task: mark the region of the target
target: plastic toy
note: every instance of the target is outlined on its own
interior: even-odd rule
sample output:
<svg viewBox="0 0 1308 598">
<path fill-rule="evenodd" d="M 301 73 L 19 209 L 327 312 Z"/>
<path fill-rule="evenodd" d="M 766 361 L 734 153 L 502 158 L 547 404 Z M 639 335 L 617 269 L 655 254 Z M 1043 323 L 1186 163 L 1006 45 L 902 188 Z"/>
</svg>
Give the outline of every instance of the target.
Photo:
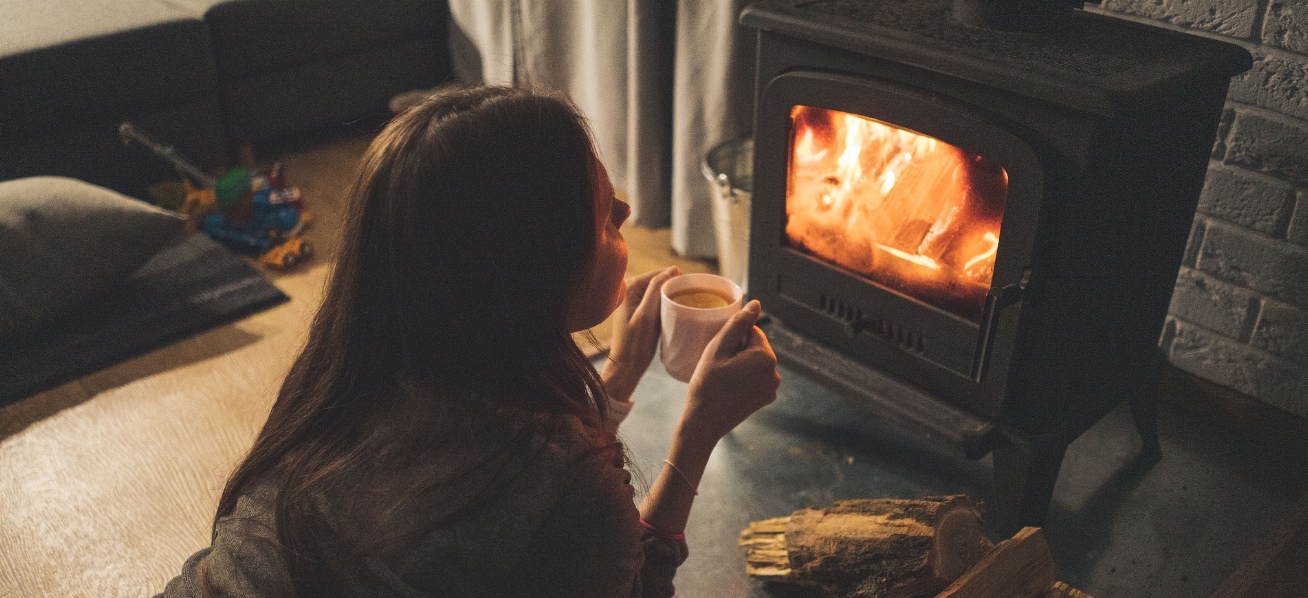
<svg viewBox="0 0 1308 598">
<path fill-rule="evenodd" d="M 172 164 L 184 178 L 180 183 L 169 181 L 152 186 L 150 195 L 157 205 L 179 211 L 204 233 L 237 251 L 260 256 L 261 263 L 278 268 L 288 267 L 312 255 L 313 244 L 299 235 L 312 216 L 304 208 L 299 188 L 284 186 L 283 165 L 275 163 L 265 172 L 242 168 L 230 169 L 220 177 L 209 176 L 184 158 L 173 148 L 158 142 L 125 121 L 118 129 L 124 144 L 138 141 Z"/>
<path fill-rule="evenodd" d="M 299 196 L 298 189 L 274 189 L 266 176 L 249 174 L 241 169 L 235 169 L 226 176 L 238 182 L 245 181 L 243 185 L 230 184 L 225 187 L 220 184 L 215 190 L 215 200 L 218 208 L 204 216 L 201 229 L 212 237 L 227 242 L 238 250 L 261 255 L 299 235 L 306 220 L 290 198 Z M 249 191 L 240 192 L 243 187 Z"/>
<path fill-rule="evenodd" d="M 261 263 L 275 267 L 287 268 L 302 260 L 312 256 L 313 252 L 312 242 L 302 237 L 294 237 L 289 240 L 272 248 L 260 257 Z"/>
</svg>

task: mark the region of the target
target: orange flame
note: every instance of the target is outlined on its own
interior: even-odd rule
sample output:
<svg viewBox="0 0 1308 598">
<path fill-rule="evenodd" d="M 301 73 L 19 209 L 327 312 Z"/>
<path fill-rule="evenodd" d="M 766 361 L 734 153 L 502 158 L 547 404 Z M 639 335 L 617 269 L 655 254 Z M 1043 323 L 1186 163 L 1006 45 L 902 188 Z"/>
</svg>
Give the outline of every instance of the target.
<svg viewBox="0 0 1308 598">
<path fill-rule="evenodd" d="M 880 283 L 966 317 L 977 317 L 991 283 L 1007 186 L 1007 173 L 994 163 L 936 139 L 858 115 L 797 105 L 792 111 L 793 156 L 788 179 L 786 235 L 791 245 Z"/>
<path fill-rule="evenodd" d="M 805 164 L 820 161 L 827 153 L 826 148 L 816 153 L 813 152 L 813 131 L 810 129 L 805 129 L 803 137 L 799 144 L 796 147 L 796 159 L 800 162 Z"/>
</svg>

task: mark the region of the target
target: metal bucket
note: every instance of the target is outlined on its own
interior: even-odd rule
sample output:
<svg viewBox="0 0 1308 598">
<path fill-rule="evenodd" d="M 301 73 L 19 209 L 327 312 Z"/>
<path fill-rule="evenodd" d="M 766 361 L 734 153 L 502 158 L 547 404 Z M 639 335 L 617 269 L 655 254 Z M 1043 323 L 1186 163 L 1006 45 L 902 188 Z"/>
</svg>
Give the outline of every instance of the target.
<svg viewBox="0 0 1308 598">
<path fill-rule="evenodd" d="M 712 186 L 714 195 L 712 206 L 720 274 L 738 284 L 742 289 L 747 289 L 749 241 L 752 188 L 753 138 L 746 138 L 726 142 L 716 146 L 707 153 L 702 163 L 702 171 Z"/>
</svg>

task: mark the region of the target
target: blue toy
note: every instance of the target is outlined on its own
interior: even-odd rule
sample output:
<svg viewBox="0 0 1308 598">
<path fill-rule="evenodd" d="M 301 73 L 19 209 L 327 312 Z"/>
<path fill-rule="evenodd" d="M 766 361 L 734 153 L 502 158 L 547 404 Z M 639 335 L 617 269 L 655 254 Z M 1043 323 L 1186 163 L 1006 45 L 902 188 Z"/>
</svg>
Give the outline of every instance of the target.
<svg viewBox="0 0 1308 598">
<path fill-rule="evenodd" d="M 311 217 L 304 209 L 299 188 L 285 186 L 282 163 L 275 163 L 265 172 L 234 167 L 220 177 L 211 177 L 185 159 L 173 148 L 157 142 L 128 123 L 122 123 L 118 130 L 125 144 L 133 140 L 138 141 L 175 166 L 186 179 L 183 185 L 186 197 L 181 211 L 194 222 L 198 221 L 200 230 L 236 251 L 260 256 L 263 263 L 276 267 L 286 267 L 312 254 L 312 243 L 298 236 Z"/>
</svg>

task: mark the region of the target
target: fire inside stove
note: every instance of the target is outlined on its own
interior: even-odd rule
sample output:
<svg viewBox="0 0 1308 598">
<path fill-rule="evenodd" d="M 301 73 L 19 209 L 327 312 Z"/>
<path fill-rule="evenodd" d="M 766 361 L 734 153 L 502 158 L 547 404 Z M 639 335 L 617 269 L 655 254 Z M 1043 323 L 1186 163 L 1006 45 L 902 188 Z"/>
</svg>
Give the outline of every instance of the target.
<svg viewBox="0 0 1308 598">
<path fill-rule="evenodd" d="M 790 147 L 786 205 L 786 241 L 791 247 L 858 274 L 871 281 L 973 321 L 979 322 L 993 274 L 1008 183 L 1007 171 L 994 162 L 928 136 L 859 115 L 808 106 L 796 106 L 791 110 Z"/>
</svg>

